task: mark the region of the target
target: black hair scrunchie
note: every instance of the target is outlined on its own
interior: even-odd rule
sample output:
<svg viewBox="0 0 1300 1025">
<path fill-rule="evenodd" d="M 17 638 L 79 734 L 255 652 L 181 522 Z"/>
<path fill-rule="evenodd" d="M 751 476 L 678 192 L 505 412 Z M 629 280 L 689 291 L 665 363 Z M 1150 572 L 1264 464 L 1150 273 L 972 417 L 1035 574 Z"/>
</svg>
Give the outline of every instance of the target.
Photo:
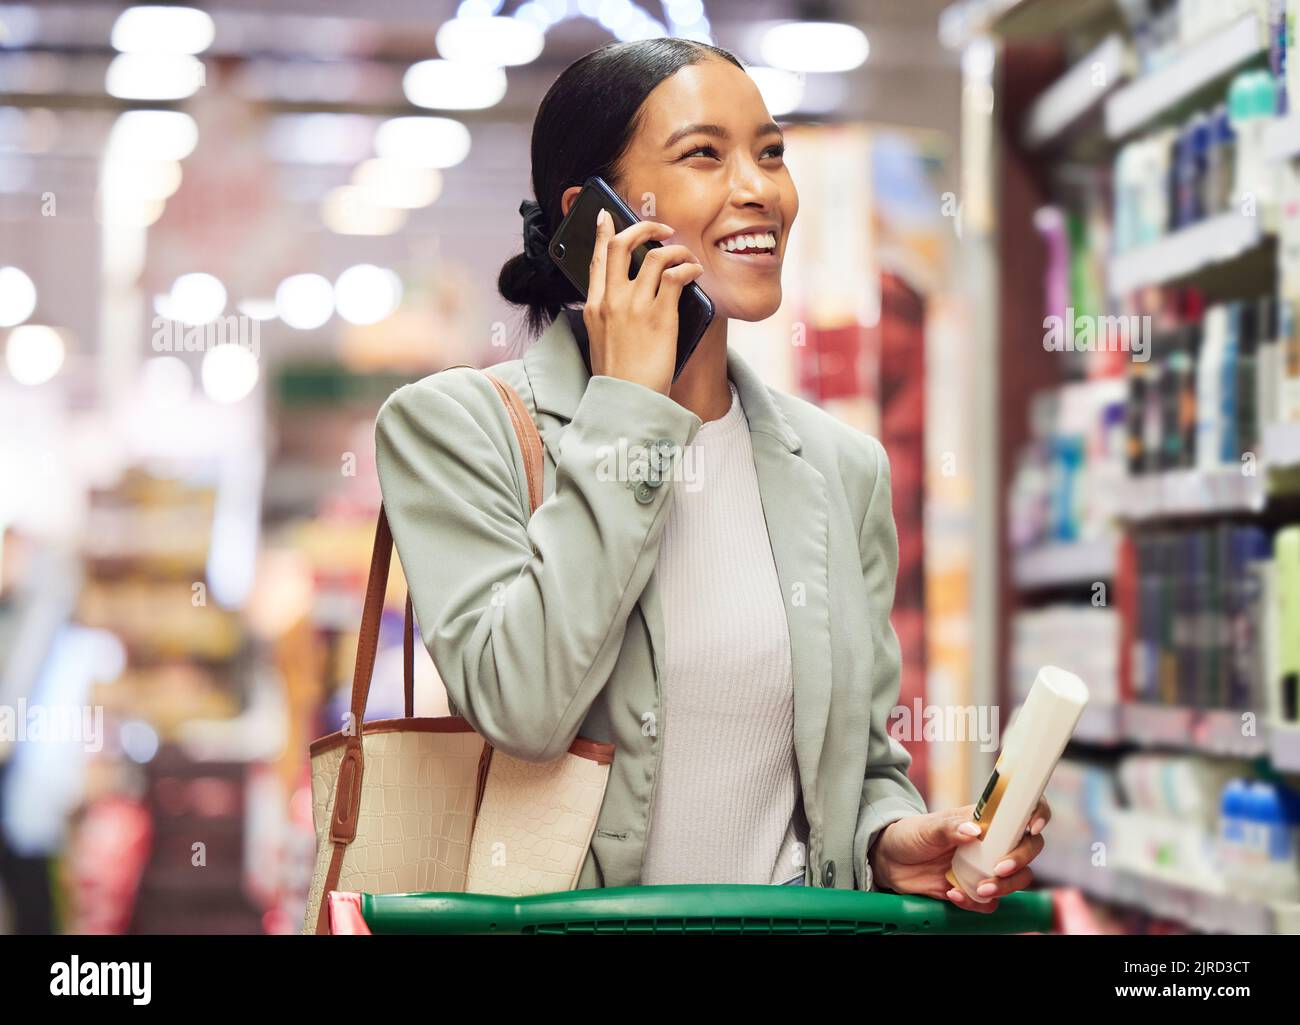
<svg viewBox="0 0 1300 1025">
<path fill-rule="evenodd" d="M 523 248 L 525 257 L 539 274 L 549 275 L 555 266 L 549 255 L 549 236 L 546 229 L 546 219 L 540 204 L 532 200 L 526 199 L 520 203 L 519 211 L 523 218 Z"/>
</svg>

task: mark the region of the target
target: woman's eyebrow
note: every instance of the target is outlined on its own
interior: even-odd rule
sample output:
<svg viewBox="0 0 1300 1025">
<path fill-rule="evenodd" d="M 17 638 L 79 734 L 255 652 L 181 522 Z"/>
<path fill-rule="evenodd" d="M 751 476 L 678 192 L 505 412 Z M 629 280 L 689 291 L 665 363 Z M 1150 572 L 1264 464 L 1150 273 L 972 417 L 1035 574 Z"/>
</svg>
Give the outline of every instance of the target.
<svg viewBox="0 0 1300 1025">
<path fill-rule="evenodd" d="M 725 140 L 730 136 L 726 128 L 720 125 L 708 123 L 697 123 L 684 126 L 672 133 L 664 143 L 664 149 L 670 148 L 683 138 L 695 134 L 703 134 Z M 756 138 L 768 134 L 775 133 L 783 137 L 783 132 L 779 125 L 774 122 L 768 122 L 759 125 L 754 134 Z"/>
</svg>

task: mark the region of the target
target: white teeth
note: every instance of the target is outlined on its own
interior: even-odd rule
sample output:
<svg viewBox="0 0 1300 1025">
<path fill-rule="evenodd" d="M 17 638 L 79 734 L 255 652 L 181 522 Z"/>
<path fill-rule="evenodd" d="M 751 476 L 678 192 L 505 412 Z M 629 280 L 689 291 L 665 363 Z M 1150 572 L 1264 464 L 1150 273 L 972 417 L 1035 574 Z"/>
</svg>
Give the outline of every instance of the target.
<svg viewBox="0 0 1300 1025">
<path fill-rule="evenodd" d="M 774 251 L 776 246 L 776 239 L 774 233 L 769 232 L 754 234 L 743 234 L 732 236 L 717 243 L 717 247 L 723 251 L 730 252 L 741 249 L 754 248 L 760 248 Z"/>
</svg>

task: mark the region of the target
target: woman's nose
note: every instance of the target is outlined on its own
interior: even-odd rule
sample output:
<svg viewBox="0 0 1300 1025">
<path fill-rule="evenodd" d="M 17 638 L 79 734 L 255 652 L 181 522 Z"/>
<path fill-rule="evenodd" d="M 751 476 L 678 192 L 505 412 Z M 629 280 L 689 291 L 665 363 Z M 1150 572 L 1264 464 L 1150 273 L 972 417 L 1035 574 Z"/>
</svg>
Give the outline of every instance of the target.
<svg viewBox="0 0 1300 1025">
<path fill-rule="evenodd" d="M 775 181 L 756 163 L 748 159 L 738 169 L 731 183 L 732 199 L 738 205 L 756 204 L 766 209 L 774 208 L 779 198 L 779 189 Z"/>
</svg>

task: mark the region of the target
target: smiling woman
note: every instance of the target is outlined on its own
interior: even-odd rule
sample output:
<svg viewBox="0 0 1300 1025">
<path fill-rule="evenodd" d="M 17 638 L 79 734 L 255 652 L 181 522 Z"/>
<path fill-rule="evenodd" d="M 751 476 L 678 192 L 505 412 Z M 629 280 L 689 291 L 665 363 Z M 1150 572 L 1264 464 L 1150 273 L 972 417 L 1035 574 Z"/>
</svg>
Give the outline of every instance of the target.
<svg viewBox="0 0 1300 1025">
<path fill-rule="evenodd" d="M 784 136 L 739 60 L 723 49 L 672 38 L 610 44 L 581 58 L 558 77 L 539 107 L 531 142 L 534 201 L 524 201 L 524 250 L 501 268 L 499 290 L 507 300 L 527 308 L 530 331 L 547 330 L 522 358 L 496 364 L 492 374 L 518 391 L 544 442 L 544 498 L 529 517 L 519 486 L 528 473 L 496 391 L 475 369 L 455 367 L 398 390 L 378 414 L 377 462 L 387 513 L 425 642 L 455 707 L 488 742 L 526 761 L 558 758 L 578 736 L 611 744 L 616 754 L 577 888 L 672 883 L 795 883 L 832 888 L 886 888 L 975 904 L 943 877 L 957 848 L 978 838 L 972 806 L 930 814 L 907 774 L 911 757 L 886 728 L 899 693 L 899 645 L 890 621 L 898 554 L 887 459 L 881 444 L 813 405 L 767 386 L 727 342 L 729 320 L 766 320 L 782 305 L 781 267 L 800 201 L 784 157 Z M 546 246 L 590 176 L 601 176 L 643 220 L 616 232 L 607 214 L 597 218 L 586 301 L 551 261 Z M 714 301 L 715 318 L 675 381 L 678 299 L 692 280 Z M 978 891 L 991 898 L 1025 887 L 1048 809 L 1041 804 L 1031 828 Z M 652 471 L 611 475 L 609 454 L 634 445 L 657 452 Z M 688 482 L 672 469 L 688 445 L 701 455 Z M 631 252 L 651 239 L 660 241 L 630 278 Z"/>
</svg>

